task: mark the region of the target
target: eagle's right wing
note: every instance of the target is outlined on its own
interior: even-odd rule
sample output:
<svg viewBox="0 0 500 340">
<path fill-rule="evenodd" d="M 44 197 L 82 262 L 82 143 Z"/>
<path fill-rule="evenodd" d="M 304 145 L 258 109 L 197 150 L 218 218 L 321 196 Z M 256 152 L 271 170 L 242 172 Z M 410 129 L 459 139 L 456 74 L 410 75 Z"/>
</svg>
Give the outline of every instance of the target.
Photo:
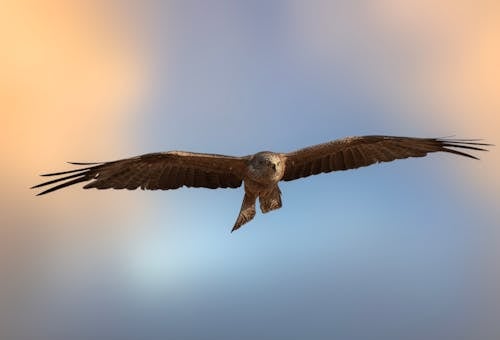
<svg viewBox="0 0 500 340">
<path fill-rule="evenodd" d="M 60 177 L 37 185 L 31 188 L 35 188 L 58 183 L 37 195 L 42 195 L 77 183 L 91 181 L 83 188 L 112 189 L 127 189 L 132 190 L 138 188 L 152 190 L 163 189 L 161 190 L 174 189 L 184 186 L 189 187 L 222 188 L 235 188 L 241 185 L 247 165 L 248 157 L 233 157 L 224 155 L 171 151 L 172 152 L 154 153 L 126 159 L 102 163 L 71 163 L 78 165 L 91 165 L 86 167 L 78 169 L 42 175 L 43 176 L 58 176 Z"/>
</svg>

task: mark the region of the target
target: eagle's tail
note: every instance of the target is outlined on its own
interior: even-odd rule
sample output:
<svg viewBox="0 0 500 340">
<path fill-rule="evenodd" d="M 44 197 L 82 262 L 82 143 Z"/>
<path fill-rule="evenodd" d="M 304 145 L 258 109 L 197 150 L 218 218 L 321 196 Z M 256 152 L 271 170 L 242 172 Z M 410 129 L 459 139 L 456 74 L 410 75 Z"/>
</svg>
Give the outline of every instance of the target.
<svg viewBox="0 0 500 340">
<path fill-rule="evenodd" d="M 240 228 L 244 224 L 248 222 L 253 219 L 256 213 L 255 205 L 256 201 L 256 196 L 252 194 L 246 193 L 245 194 L 240 211 L 240 212 L 231 232 L 232 232 Z"/>
</svg>

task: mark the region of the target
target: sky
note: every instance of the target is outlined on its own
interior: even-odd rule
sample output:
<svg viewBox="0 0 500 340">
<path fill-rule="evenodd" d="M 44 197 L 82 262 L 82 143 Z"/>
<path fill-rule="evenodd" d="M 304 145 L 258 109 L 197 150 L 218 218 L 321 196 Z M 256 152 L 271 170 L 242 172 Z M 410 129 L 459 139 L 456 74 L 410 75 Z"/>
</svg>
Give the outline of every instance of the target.
<svg viewBox="0 0 500 340">
<path fill-rule="evenodd" d="M 0 339 L 174 338 L 191 339 L 330 339 L 334 337 L 352 339 L 499 339 L 500 287 L 499 245 L 500 157 L 496 146 L 477 161 L 441 154 L 282 183 L 283 208 L 256 218 L 235 233 L 230 233 L 243 198 L 243 189 L 183 189 L 162 192 L 81 190 L 78 186 L 37 198 L 29 187 L 41 181 L 38 174 L 71 168 L 65 161 L 108 161 L 150 152 L 176 150 L 244 155 L 262 150 L 287 151 L 351 135 L 380 134 L 424 137 L 451 136 L 482 139 L 500 145 L 500 5 L 493 1 L 335 1 L 232 1 L 224 0 L 152 1 L 4 1 L 0 13 L 0 86 L 2 192 L 0 210 Z"/>
</svg>

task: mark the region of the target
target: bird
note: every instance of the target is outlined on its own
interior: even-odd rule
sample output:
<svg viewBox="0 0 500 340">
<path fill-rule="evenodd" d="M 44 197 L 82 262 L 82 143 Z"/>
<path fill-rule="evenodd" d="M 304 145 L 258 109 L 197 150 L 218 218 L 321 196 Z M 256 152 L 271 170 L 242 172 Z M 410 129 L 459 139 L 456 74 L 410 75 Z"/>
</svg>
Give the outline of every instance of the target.
<svg viewBox="0 0 500 340">
<path fill-rule="evenodd" d="M 40 175 L 56 178 L 31 187 L 31 189 L 54 185 L 36 195 L 43 195 L 82 182 L 88 182 L 83 189 L 119 189 L 168 190 L 182 187 L 227 188 L 237 188 L 244 185 L 244 195 L 240 210 L 231 232 L 236 230 L 253 219 L 256 214 L 256 203 L 258 198 L 262 213 L 267 213 L 282 207 L 281 193 L 278 183 L 282 181 L 290 181 L 318 174 L 359 168 L 382 162 L 386 162 L 413 157 L 422 157 L 435 152 L 442 152 L 479 160 L 471 151 L 488 151 L 487 147 L 492 145 L 475 139 L 425 138 L 370 135 L 348 137 L 307 147 L 288 153 L 282 153 L 263 151 L 250 155 L 239 157 L 216 154 L 179 151 L 157 152 L 109 162 L 91 163 L 68 162 L 73 165 L 84 166 L 77 169 Z"/>
</svg>

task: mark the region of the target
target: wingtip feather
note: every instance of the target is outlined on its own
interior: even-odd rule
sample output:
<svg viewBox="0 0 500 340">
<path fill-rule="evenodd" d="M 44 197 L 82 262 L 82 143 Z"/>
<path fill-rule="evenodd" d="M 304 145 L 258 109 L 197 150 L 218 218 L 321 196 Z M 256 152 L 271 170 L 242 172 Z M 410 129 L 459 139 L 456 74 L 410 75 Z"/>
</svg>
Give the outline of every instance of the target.
<svg viewBox="0 0 500 340">
<path fill-rule="evenodd" d="M 490 151 L 485 147 L 490 147 L 495 145 L 488 143 L 482 143 L 483 139 L 448 139 L 438 138 L 434 140 L 441 144 L 442 151 L 443 151 L 477 160 L 480 160 L 480 158 L 476 156 L 466 152 L 456 150 L 456 148 L 460 149 L 464 149 L 478 151 Z"/>
<path fill-rule="evenodd" d="M 69 162 L 65 162 L 72 165 L 96 165 L 101 164 L 103 163 L 97 162 L 77 162 L 67 161 Z"/>
<path fill-rule="evenodd" d="M 85 175 L 80 176 L 82 177 L 78 177 L 75 179 L 68 181 L 65 182 L 53 187 L 51 187 L 37 194 L 36 196 L 44 195 L 45 194 L 61 189 L 68 186 L 82 182 L 88 180 Z"/>
<path fill-rule="evenodd" d="M 80 165 L 87 165 L 94 164 L 93 166 L 65 171 L 45 174 L 39 176 L 46 177 L 67 175 L 47 181 L 41 183 L 33 186 L 29 189 L 34 189 L 61 182 L 64 182 L 41 192 L 35 195 L 38 196 L 43 195 L 67 186 L 91 179 L 89 175 L 100 163 L 80 163 Z M 73 164 L 79 165 L 77 162 Z"/>
</svg>

